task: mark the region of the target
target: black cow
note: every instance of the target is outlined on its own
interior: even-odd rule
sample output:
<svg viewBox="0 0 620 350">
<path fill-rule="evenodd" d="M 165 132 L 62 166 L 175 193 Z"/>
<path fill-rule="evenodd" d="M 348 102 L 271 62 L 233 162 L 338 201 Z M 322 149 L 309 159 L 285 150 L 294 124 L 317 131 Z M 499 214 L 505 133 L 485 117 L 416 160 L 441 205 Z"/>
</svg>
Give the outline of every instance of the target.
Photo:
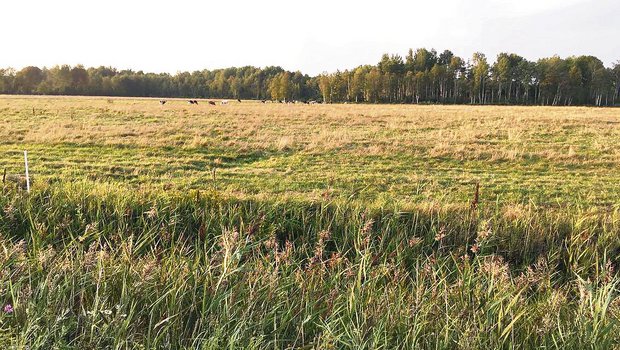
<svg viewBox="0 0 620 350">
<path fill-rule="evenodd" d="M 241 103 L 241 100 L 239 99 L 236 100 L 240 103 Z"/>
<path fill-rule="evenodd" d="M 162 105 L 163 105 L 168 101 L 164 100 L 161 100 L 158 102 Z"/>
<path fill-rule="evenodd" d="M 209 105 L 211 105 L 215 106 L 217 104 L 213 101 L 208 101 Z"/>
</svg>

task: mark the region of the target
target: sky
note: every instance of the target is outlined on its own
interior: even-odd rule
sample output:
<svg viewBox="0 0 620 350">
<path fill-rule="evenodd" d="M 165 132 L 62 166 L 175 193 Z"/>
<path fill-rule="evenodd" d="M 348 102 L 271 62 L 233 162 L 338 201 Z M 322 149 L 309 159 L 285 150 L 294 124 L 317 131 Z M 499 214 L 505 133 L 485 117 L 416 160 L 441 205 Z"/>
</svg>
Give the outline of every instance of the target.
<svg viewBox="0 0 620 350">
<path fill-rule="evenodd" d="M 446 0 L 438 1 L 390 0 L 374 1 L 324 0 L 302 1 L 280 0 L 244 1 L 140 0 L 4 0 L 0 5 L 0 67 L 50 66 L 61 64 L 92 66 L 112 66 L 117 68 L 169 73 L 250 65 L 261 67 L 273 65 L 313 75 L 353 68 L 362 64 L 376 64 L 384 53 L 406 55 L 409 48 L 434 48 L 440 52 L 447 48 L 467 59 L 476 51 L 485 53 L 491 62 L 501 52 L 514 52 L 532 60 L 557 54 L 563 57 L 586 54 L 597 56 L 608 66 L 620 59 L 620 0 Z"/>
</svg>

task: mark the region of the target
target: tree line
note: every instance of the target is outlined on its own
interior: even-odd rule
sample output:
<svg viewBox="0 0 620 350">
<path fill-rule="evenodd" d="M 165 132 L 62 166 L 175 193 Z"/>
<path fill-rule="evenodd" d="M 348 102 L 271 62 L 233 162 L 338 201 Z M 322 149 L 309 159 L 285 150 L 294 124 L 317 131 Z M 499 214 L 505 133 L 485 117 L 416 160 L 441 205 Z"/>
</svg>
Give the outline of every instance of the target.
<svg viewBox="0 0 620 350">
<path fill-rule="evenodd" d="M 447 50 L 440 52 L 421 48 L 414 51 L 410 49 L 406 57 L 384 54 L 377 65 L 364 65 L 353 69 L 315 76 L 285 70 L 280 67 L 257 68 L 251 66 L 170 74 L 164 73 L 159 74 L 105 67 L 89 68 L 65 65 L 43 68 L 30 66 L 17 71 L 13 69 L 0 69 L 0 94 L 92 95 L 113 96 L 264 99 L 285 100 L 316 100 L 328 103 L 352 102 L 381 103 L 507 104 L 536 105 L 581 105 L 612 106 L 620 104 L 620 61 L 608 68 L 595 56 L 552 57 L 531 61 L 517 54 L 501 53 L 492 64 L 483 53 L 475 53 L 468 61 Z"/>
</svg>

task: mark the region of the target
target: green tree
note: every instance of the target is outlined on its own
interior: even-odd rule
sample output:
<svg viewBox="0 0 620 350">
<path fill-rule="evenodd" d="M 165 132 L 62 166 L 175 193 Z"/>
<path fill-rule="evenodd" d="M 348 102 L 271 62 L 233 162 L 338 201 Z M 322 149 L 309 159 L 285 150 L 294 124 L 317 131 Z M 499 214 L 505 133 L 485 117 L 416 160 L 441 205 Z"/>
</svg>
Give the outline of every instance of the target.
<svg viewBox="0 0 620 350">
<path fill-rule="evenodd" d="M 430 51 L 424 48 L 421 48 L 416 50 L 413 61 L 414 67 L 415 72 L 421 72 L 430 71 L 437 62 L 437 55 L 435 50 L 433 49 Z"/>
<path fill-rule="evenodd" d="M 471 93 L 472 103 L 486 104 L 486 85 L 488 77 L 489 71 L 489 65 L 487 62 L 486 56 L 483 54 L 478 52 L 473 54 L 472 61 L 472 91 Z"/>
<path fill-rule="evenodd" d="M 539 98 L 538 99 L 541 103 L 546 105 L 550 104 L 555 106 L 561 104 L 565 88 L 568 86 L 568 67 L 565 60 L 562 59 L 558 56 L 552 56 L 554 57 L 542 59 L 537 62 L 540 78 Z"/>
<path fill-rule="evenodd" d="M 615 105 L 617 100 L 620 98 L 620 61 L 617 61 L 614 65 L 612 69 L 612 75 L 614 78 L 614 88 L 613 95 L 612 104 Z"/>
<path fill-rule="evenodd" d="M 365 100 L 364 95 L 364 89 L 366 76 L 369 70 L 368 66 L 360 66 L 354 70 L 354 71 L 351 83 L 351 94 L 355 102 L 360 102 L 360 100 Z"/>
<path fill-rule="evenodd" d="M 14 91 L 14 77 L 15 73 L 13 69 L 9 68 L 5 69 L 0 69 L 0 93 L 13 93 Z"/>
<path fill-rule="evenodd" d="M 89 83 L 89 76 L 87 70 L 81 65 L 71 68 L 71 91 L 74 93 L 78 93 L 86 91 Z"/>
<path fill-rule="evenodd" d="M 379 101 L 380 93 L 382 86 L 382 82 L 381 73 L 379 69 L 374 67 L 366 74 L 365 81 L 365 96 L 366 94 L 365 100 L 376 103 Z"/>
<path fill-rule="evenodd" d="M 324 103 L 331 103 L 331 80 L 329 76 L 325 73 L 319 77 L 319 87 L 323 100 Z"/>
<path fill-rule="evenodd" d="M 15 87 L 16 92 L 22 94 L 31 94 L 35 92 L 37 87 L 45 78 L 43 72 L 40 68 L 32 66 L 28 66 L 16 73 L 14 81 Z"/>
<path fill-rule="evenodd" d="M 455 103 L 459 102 L 462 95 L 463 86 L 465 85 L 466 71 L 465 63 L 463 59 L 457 56 L 453 56 L 450 61 L 449 68 L 448 68 L 451 81 L 452 79 L 453 89 L 452 93 L 453 97 L 453 102 Z"/>
</svg>

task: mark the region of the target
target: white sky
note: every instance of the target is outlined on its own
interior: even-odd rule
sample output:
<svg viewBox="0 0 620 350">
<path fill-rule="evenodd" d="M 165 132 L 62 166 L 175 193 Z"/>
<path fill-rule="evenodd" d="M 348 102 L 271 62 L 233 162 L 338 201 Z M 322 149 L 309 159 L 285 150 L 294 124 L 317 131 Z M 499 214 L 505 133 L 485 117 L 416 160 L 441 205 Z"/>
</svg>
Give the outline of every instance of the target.
<svg viewBox="0 0 620 350">
<path fill-rule="evenodd" d="M 344 70 L 362 64 L 376 64 L 383 53 L 398 53 L 404 56 L 409 48 L 427 47 L 439 50 L 449 49 L 467 59 L 476 51 L 482 51 L 492 61 L 500 51 L 514 52 L 533 60 L 556 54 L 563 56 L 589 54 L 597 56 L 607 65 L 620 59 L 620 0 L 459 0 L 411 1 L 399 0 L 365 1 L 320 0 L 308 1 L 274 0 L 248 1 L 236 0 L 222 1 L 54 0 L 3 0 L 0 4 L 0 67 L 49 66 L 60 64 L 95 66 L 103 65 L 152 72 L 176 72 L 248 65 L 260 66 L 276 65 L 314 75 L 326 71 Z"/>
</svg>

